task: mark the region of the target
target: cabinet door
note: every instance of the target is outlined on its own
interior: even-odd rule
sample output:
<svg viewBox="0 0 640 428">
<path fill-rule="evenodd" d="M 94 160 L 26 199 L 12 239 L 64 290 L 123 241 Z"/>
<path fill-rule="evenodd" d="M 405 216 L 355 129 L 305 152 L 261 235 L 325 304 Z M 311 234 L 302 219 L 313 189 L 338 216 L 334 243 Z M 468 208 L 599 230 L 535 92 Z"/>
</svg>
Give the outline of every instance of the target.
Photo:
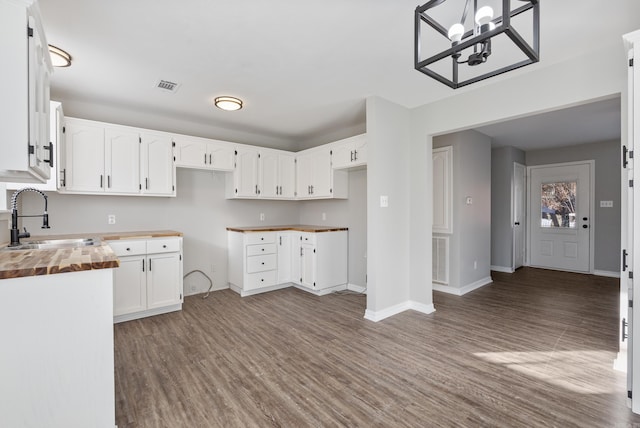
<svg viewBox="0 0 640 428">
<path fill-rule="evenodd" d="M 291 155 L 279 155 L 279 197 L 286 198 L 295 198 L 296 168 L 295 157 Z"/>
<path fill-rule="evenodd" d="M 265 151 L 260 154 L 260 183 L 259 187 L 261 196 L 267 198 L 276 198 L 279 194 L 279 182 L 278 178 L 279 168 L 279 155 L 276 153 Z"/>
<path fill-rule="evenodd" d="M 368 146 L 366 138 L 366 135 L 363 135 L 355 137 L 354 136 L 355 140 L 353 145 L 354 155 L 352 166 L 366 165 L 367 161 Z"/>
<path fill-rule="evenodd" d="M 32 31 L 32 37 L 28 37 L 29 89 L 29 142 L 30 146 L 29 164 L 30 168 L 43 178 L 50 178 L 50 164 L 44 161 L 50 159 L 49 144 L 49 72 L 44 55 L 48 55 L 48 50 L 43 41 L 43 36 L 39 32 L 34 17 L 29 16 L 29 27 Z"/>
<path fill-rule="evenodd" d="M 249 149 L 237 148 L 236 163 L 234 174 L 234 192 L 236 197 L 251 197 L 259 195 L 258 182 L 258 151 L 254 149 Z"/>
<path fill-rule="evenodd" d="M 207 168 L 208 165 L 207 146 L 206 142 L 202 141 L 185 139 L 181 137 L 176 137 L 174 140 L 176 144 L 175 149 L 176 163 L 176 167 Z"/>
<path fill-rule="evenodd" d="M 329 148 L 325 148 L 313 153 L 312 182 L 311 197 L 330 197 L 332 194 L 332 177 L 333 173 L 331 163 L 331 152 Z"/>
<path fill-rule="evenodd" d="M 111 127 L 105 129 L 105 172 L 106 178 L 105 191 L 113 193 L 129 193 L 136 194 L 140 192 L 140 152 L 139 133 L 125 128 Z"/>
<path fill-rule="evenodd" d="M 313 157 L 309 154 L 305 154 L 297 157 L 296 166 L 296 196 L 299 198 L 307 198 L 311 196 L 312 171 L 313 163 Z"/>
<path fill-rule="evenodd" d="M 207 150 L 208 164 L 211 169 L 223 171 L 234 171 L 235 149 L 230 144 L 222 142 L 218 143 L 207 143 Z"/>
<path fill-rule="evenodd" d="M 157 254 L 148 256 L 147 287 L 147 309 L 152 309 L 181 303 L 182 299 L 182 273 L 180 267 L 180 253 L 167 253 L 165 254 Z"/>
<path fill-rule="evenodd" d="M 291 281 L 296 284 L 300 285 L 302 280 L 301 275 L 302 254 L 301 239 L 301 233 L 297 232 L 291 232 L 291 264 Z"/>
<path fill-rule="evenodd" d="M 173 160 L 173 150 L 171 137 L 162 135 L 142 134 L 141 154 L 142 168 L 141 185 L 143 194 L 158 195 L 175 196 L 175 187 L 174 182 L 175 172 L 175 168 Z"/>
<path fill-rule="evenodd" d="M 120 257 L 120 267 L 113 270 L 114 280 L 113 294 L 114 302 L 114 316 L 122 315 L 141 311 L 145 310 L 147 305 L 146 286 L 145 256 L 133 256 L 129 257 Z"/>
<path fill-rule="evenodd" d="M 295 253 L 292 250 L 292 233 L 278 233 L 277 240 L 277 284 L 292 282 L 292 266 Z"/>
<path fill-rule="evenodd" d="M 315 273 L 316 269 L 315 262 L 315 246 L 309 243 L 303 242 L 301 245 L 302 250 L 301 253 L 301 285 L 313 289 L 315 284 Z"/>
<path fill-rule="evenodd" d="M 354 152 L 353 145 L 349 142 L 335 144 L 332 149 L 332 163 L 333 169 L 337 169 L 346 168 L 350 167 L 353 161 L 354 156 Z"/>
<path fill-rule="evenodd" d="M 66 187 L 67 191 L 90 192 L 103 192 L 105 183 L 104 170 L 104 129 L 99 126 L 82 123 L 68 119 L 66 123 L 65 142 Z"/>
</svg>

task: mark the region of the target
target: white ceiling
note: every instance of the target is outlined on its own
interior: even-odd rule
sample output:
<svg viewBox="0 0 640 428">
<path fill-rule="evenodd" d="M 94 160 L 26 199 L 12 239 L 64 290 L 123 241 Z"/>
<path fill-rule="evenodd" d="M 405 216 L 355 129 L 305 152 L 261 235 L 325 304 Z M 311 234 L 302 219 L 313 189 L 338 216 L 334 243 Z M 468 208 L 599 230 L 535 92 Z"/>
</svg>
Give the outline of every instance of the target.
<svg viewBox="0 0 640 428">
<path fill-rule="evenodd" d="M 286 148 L 313 141 L 320 142 L 330 134 L 364 132 L 366 96 L 376 95 L 410 108 L 429 103 L 478 86 L 485 85 L 561 61 L 569 56 L 584 55 L 593 47 L 617 44 L 622 49 L 620 35 L 640 27 L 640 3 L 636 0 L 619 0 L 610 8 L 604 2 L 593 0 L 541 0 L 541 62 L 510 73 L 454 91 L 413 69 L 413 12 L 418 3 L 414 0 L 327 0 L 320 2 L 285 0 L 188 0 L 169 2 L 146 0 L 39 0 L 48 42 L 67 50 L 73 57 L 73 65 L 66 69 L 57 69 L 52 79 L 52 98 L 78 105 L 95 104 L 128 111 L 144 111 L 157 117 L 160 130 L 165 118 L 176 118 L 189 123 L 264 136 Z M 243 99 L 246 107 L 236 112 L 225 112 L 212 107 L 212 99 L 220 95 L 233 95 Z M 165 93 L 153 87 L 159 78 L 182 84 L 176 94 Z M 508 133 L 503 127 L 485 128 L 500 138 Z M 565 134 L 575 120 L 575 114 L 563 129 Z M 83 111 L 72 111 L 73 115 L 82 116 Z M 577 139 L 564 135 L 563 140 Z"/>
</svg>

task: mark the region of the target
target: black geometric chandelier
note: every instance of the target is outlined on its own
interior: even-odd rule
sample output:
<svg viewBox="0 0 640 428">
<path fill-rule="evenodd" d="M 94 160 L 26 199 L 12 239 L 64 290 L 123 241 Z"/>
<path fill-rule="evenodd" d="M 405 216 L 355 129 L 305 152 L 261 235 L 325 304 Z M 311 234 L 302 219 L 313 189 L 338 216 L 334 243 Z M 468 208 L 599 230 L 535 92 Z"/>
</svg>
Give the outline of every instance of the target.
<svg viewBox="0 0 640 428">
<path fill-rule="evenodd" d="M 480 0 L 480 7 L 477 0 L 431 0 L 415 9 L 415 69 L 454 89 L 474 83 L 539 61 L 539 0 L 516 0 L 515 5 L 520 6 L 512 9 L 512 0 Z"/>
</svg>

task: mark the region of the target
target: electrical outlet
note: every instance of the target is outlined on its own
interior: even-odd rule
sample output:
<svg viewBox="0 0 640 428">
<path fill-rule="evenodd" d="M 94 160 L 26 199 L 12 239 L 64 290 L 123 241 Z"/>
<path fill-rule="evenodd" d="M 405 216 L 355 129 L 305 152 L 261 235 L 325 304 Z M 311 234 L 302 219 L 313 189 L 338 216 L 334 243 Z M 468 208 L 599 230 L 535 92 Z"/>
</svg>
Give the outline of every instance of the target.
<svg viewBox="0 0 640 428">
<path fill-rule="evenodd" d="M 259 219 L 261 220 L 259 221 L 264 221 L 265 219 L 265 215 L 264 213 L 260 213 Z"/>
<path fill-rule="evenodd" d="M 326 214 L 324 211 L 322 214 L 322 219 L 324 222 L 327 218 Z"/>
<path fill-rule="evenodd" d="M 109 223 L 111 225 L 116 224 L 116 216 L 112 214 L 108 215 L 108 225 Z"/>
<path fill-rule="evenodd" d="M 388 207 L 389 205 L 389 201 L 388 196 L 384 195 L 381 195 L 380 198 L 380 207 Z"/>
</svg>

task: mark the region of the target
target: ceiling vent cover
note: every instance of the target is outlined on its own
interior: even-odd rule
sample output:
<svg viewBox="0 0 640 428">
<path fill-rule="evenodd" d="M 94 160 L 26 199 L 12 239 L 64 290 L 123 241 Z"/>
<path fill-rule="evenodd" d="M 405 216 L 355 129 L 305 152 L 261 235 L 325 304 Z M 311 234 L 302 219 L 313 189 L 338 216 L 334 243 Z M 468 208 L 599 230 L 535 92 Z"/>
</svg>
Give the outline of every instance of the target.
<svg viewBox="0 0 640 428">
<path fill-rule="evenodd" d="M 180 86 L 180 84 L 166 80 L 159 80 L 156 85 L 156 87 L 165 91 L 174 93 L 177 92 L 177 91 Z"/>
</svg>

